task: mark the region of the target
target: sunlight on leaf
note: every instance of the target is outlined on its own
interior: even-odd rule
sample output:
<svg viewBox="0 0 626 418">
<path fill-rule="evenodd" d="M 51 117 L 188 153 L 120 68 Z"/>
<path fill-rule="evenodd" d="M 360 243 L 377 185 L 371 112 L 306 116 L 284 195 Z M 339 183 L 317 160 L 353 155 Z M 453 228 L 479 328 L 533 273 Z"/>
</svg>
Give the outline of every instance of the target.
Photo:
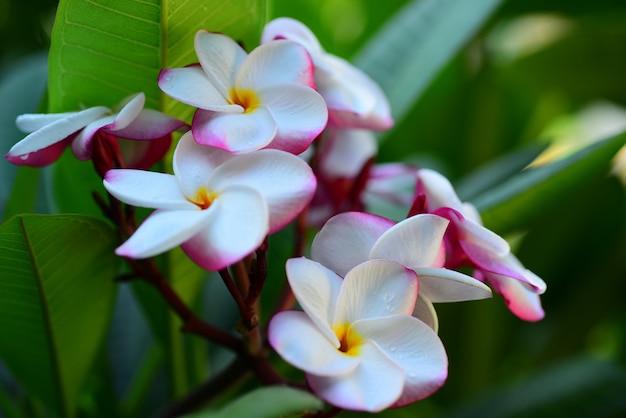
<svg viewBox="0 0 626 418">
<path fill-rule="evenodd" d="M 101 221 L 82 215 L 47 216 L 43 215 L 26 215 L 13 218 L 0 227 L 0 270 L 3 276 L 0 282 L 0 328 L 2 335 L 0 342 L 0 355 L 27 392 L 38 398 L 58 416 L 73 417 L 78 395 L 106 333 L 112 312 L 116 290 L 113 278 L 117 272 L 117 258 L 113 252 L 115 236 L 112 230 Z"/>
<path fill-rule="evenodd" d="M 610 162 L 617 152 L 626 142 L 626 132 L 614 137 L 601 141 L 586 148 L 565 159 L 549 164 L 525 170 L 521 172 L 504 183 L 478 196 L 472 201 L 480 211 L 485 225 L 501 234 L 505 234 L 525 224 L 533 217 L 545 210 L 551 204 L 579 187 L 581 182 L 603 173 L 608 173 L 610 168 Z"/>
</svg>

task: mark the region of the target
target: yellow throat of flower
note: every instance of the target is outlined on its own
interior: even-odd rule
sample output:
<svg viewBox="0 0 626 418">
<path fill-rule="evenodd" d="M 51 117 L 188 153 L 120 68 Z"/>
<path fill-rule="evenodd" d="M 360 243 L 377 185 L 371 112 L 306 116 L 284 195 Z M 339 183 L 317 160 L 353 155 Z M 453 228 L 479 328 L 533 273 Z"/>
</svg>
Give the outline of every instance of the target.
<svg viewBox="0 0 626 418">
<path fill-rule="evenodd" d="M 240 89 L 232 88 L 229 92 L 232 104 L 236 104 L 242 106 L 244 109 L 244 113 L 249 113 L 255 110 L 256 107 L 261 103 L 259 98 L 255 91 L 247 89 Z"/>
<path fill-rule="evenodd" d="M 216 198 L 217 198 L 218 194 L 217 192 L 210 191 L 204 186 L 197 190 L 195 195 L 193 199 L 187 199 L 192 203 L 199 207 L 199 208 L 203 210 L 208 209 Z"/>
<path fill-rule="evenodd" d="M 365 339 L 357 333 L 354 329 L 350 329 L 350 324 L 340 324 L 332 328 L 340 342 L 339 350 L 345 354 L 351 356 L 357 356 L 360 352 L 361 345 L 365 342 Z"/>
</svg>

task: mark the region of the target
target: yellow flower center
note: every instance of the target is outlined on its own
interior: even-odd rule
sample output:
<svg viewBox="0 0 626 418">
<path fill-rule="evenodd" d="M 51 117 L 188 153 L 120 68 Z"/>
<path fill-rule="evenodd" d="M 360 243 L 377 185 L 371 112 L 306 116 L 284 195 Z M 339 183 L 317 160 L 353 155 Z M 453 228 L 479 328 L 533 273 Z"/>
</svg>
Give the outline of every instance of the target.
<svg viewBox="0 0 626 418">
<path fill-rule="evenodd" d="M 244 109 L 244 113 L 248 113 L 254 111 L 255 109 L 261 102 L 257 94 L 253 90 L 245 89 L 240 89 L 232 88 L 229 92 L 232 104 L 236 104 L 242 106 Z"/>
<path fill-rule="evenodd" d="M 196 205 L 201 209 L 204 210 L 209 208 L 218 195 L 217 192 L 210 191 L 204 186 L 197 190 L 196 194 L 193 199 L 187 199 L 192 203 Z"/>
<path fill-rule="evenodd" d="M 340 342 L 339 350 L 347 355 L 353 356 L 357 356 L 359 354 L 361 346 L 365 341 L 365 339 L 352 329 L 353 330 L 349 330 L 350 324 L 342 324 L 334 327 L 333 330 L 338 338 Z"/>
</svg>

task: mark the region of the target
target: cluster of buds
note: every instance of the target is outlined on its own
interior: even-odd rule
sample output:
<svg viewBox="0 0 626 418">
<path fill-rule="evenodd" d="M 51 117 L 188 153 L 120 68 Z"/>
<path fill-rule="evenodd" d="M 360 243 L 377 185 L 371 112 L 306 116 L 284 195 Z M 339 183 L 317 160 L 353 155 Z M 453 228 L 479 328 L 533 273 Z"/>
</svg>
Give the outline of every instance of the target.
<svg viewBox="0 0 626 418">
<path fill-rule="evenodd" d="M 375 165 L 377 146 L 373 133 L 393 126 L 389 103 L 377 84 L 352 64 L 325 51 L 308 27 L 293 19 L 279 18 L 266 25 L 259 46 L 248 54 L 237 42 L 222 34 L 198 31 L 194 43 L 198 61 L 182 68 L 162 69 L 157 82 L 163 93 L 196 109 L 190 124 L 144 107 L 142 92 L 123 100 L 115 110 L 100 106 L 72 113 L 19 116 L 17 126 L 31 133 L 11 149 L 5 158 L 16 164 L 38 166 L 53 163 L 69 145 L 80 160 L 92 159 L 109 195 L 129 205 L 155 209 L 115 252 L 130 259 L 146 259 L 180 246 L 194 263 L 210 271 L 220 271 L 253 254 L 272 235 L 303 215 L 311 228 L 321 226 L 311 245 L 310 256 L 288 259 L 286 266 L 288 283 L 303 311 L 285 310 L 276 314 L 269 323 L 267 341 L 284 360 L 305 372 L 310 390 L 337 408 L 372 411 L 405 405 L 427 397 L 443 385 L 448 375 L 447 355 L 438 334 L 436 303 L 474 300 L 492 297 L 491 287 L 502 296 L 510 310 L 523 320 L 536 321 L 544 316 L 539 297 L 545 290 L 545 282 L 521 265 L 505 240 L 483 226 L 476 208 L 460 201 L 449 181 L 439 173 L 398 164 Z M 398 222 L 367 212 L 372 197 L 406 205 L 408 217 Z M 174 131 L 183 133 L 174 149 L 173 174 L 148 171 L 168 151 Z M 412 194 L 393 193 L 387 186 L 397 181 L 413 183 Z M 472 277 L 458 269 L 473 269 Z"/>
</svg>

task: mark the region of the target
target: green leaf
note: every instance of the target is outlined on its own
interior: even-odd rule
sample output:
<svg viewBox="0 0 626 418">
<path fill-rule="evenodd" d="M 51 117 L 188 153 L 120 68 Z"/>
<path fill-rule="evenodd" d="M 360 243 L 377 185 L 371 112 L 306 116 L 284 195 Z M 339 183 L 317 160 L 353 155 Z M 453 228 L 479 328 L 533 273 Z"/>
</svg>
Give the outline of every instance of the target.
<svg viewBox="0 0 626 418">
<path fill-rule="evenodd" d="M 147 95 L 147 107 L 164 110 L 162 96 L 157 84 L 158 74 L 161 68 L 185 66 L 197 61 L 193 47 L 193 38 L 196 31 L 203 29 L 225 33 L 236 39 L 256 45 L 261 26 L 265 21 L 266 1 L 258 0 L 60 0 L 52 36 L 49 75 L 49 112 L 76 111 L 80 106 L 113 105 L 128 95 L 142 91 Z"/>
<path fill-rule="evenodd" d="M 237 418 L 241 417 L 274 418 L 304 411 L 317 411 L 322 409 L 323 405 L 322 401 L 309 393 L 291 388 L 274 386 L 275 387 L 262 387 L 246 394 L 217 411 L 204 411 L 187 416 L 190 418 Z"/>
<path fill-rule="evenodd" d="M 115 234 L 104 222 L 85 216 L 26 215 L 13 218 L 0 227 L 0 326 L 0 356 L 27 392 L 40 399 L 58 417 L 73 417 L 79 393 L 107 331 L 115 298 L 116 287 L 113 279 L 117 272 L 117 258 L 114 254 Z"/>
<path fill-rule="evenodd" d="M 387 95 L 391 105 L 393 117 L 397 122 L 401 120 L 439 72 L 490 16 L 502 0 L 477 0 L 469 2 L 465 0 L 414 0 L 401 9 L 385 25 L 361 50 L 355 58 L 354 63 L 377 81 Z"/>
<path fill-rule="evenodd" d="M 580 185 L 584 181 L 608 171 L 610 161 L 621 147 L 626 143 L 626 133 L 621 134 L 593 144 L 564 159 L 546 165 L 528 169 L 511 178 L 504 183 L 478 196 L 473 202 L 481 213 L 485 225 L 501 234 L 505 234 L 523 226 L 533 218 L 545 210 L 547 206 L 556 202 L 565 195 L 576 190 Z"/>
</svg>

